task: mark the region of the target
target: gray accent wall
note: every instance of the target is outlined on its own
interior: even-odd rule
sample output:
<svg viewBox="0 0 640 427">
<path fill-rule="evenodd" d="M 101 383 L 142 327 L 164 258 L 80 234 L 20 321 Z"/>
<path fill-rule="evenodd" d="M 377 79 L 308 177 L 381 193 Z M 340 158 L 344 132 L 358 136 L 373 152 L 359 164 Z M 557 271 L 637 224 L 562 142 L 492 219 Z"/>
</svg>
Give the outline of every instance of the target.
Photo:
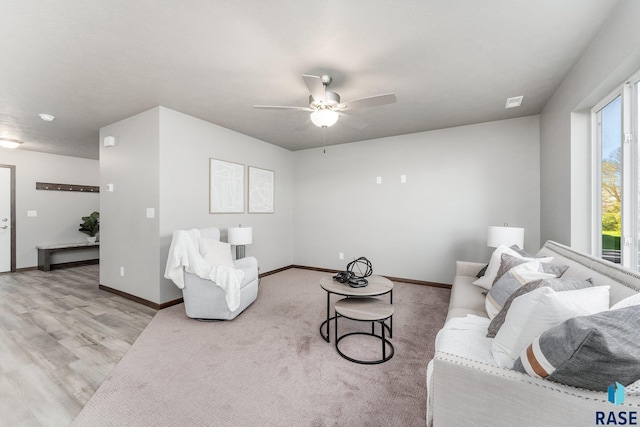
<svg viewBox="0 0 640 427">
<path fill-rule="evenodd" d="M 626 0 L 621 2 L 601 31 L 544 108 L 541 117 L 540 143 L 541 205 L 541 241 L 554 240 L 582 251 L 591 252 L 592 232 L 591 198 L 592 158 L 590 109 L 640 68 L 640 1 Z"/>
<path fill-rule="evenodd" d="M 100 277 L 101 284 L 159 304 L 169 302 L 181 297 L 181 291 L 170 281 L 163 277 L 172 234 L 177 229 L 216 227 L 221 229 L 222 239 L 226 241 L 226 228 L 240 224 L 253 227 L 253 244 L 246 247 L 246 256 L 255 256 L 259 261 L 260 271 L 264 272 L 290 265 L 292 261 L 292 155 L 289 151 L 187 115 L 162 107 L 150 110 L 101 129 L 100 140 L 109 135 L 116 137 L 115 147 L 100 147 L 101 197 L 105 225 L 101 256 Z M 242 164 L 252 166 L 273 170 L 275 174 L 275 214 L 209 214 L 209 161 L 210 157 Z M 146 218 L 147 208 L 154 208 L 156 218 Z M 104 191 L 106 184 L 114 183 L 114 193 Z M 120 267 L 124 267 L 126 275 L 120 276 Z"/>
<path fill-rule="evenodd" d="M 18 149 L 14 150 L 0 149 L 0 164 L 16 165 L 16 268 L 28 268 L 37 266 L 37 252 L 36 245 L 65 243 L 86 242 L 86 235 L 78 231 L 81 221 L 81 217 L 100 210 L 99 195 L 73 192 L 35 190 L 35 182 L 45 182 L 99 186 L 99 162 L 94 160 L 26 151 Z M 53 263 L 60 263 L 98 258 L 98 250 L 80 250 L 53 254 Z M 27 211 L 37 211 L 37 217 L 27 217 Z"/>
<path fill-rule="evenodd" d="M 507 224 L 525 228 L 525 249 L 534 252 L 540 248 L 539 223 L 540 199 L 539 154 L 539 116 L 521 118 L 333 146 L 322 149 L 313 149 L 294 152 L 294 264 L 342 270 L 352 258 L 365 256 L 372 261 L 375 273 L 411 279 L 451 284 L 456 260 L 487 261 L 492 250 L 486 246 L 487 226 Z M 401 175 L 406 175 L 406 183 L 400 183 Z M 345 260 L 339 260 L 339 252 L 344 253 Z M 326 135 L 330 141 L 331 128 Z"/>
</svg>

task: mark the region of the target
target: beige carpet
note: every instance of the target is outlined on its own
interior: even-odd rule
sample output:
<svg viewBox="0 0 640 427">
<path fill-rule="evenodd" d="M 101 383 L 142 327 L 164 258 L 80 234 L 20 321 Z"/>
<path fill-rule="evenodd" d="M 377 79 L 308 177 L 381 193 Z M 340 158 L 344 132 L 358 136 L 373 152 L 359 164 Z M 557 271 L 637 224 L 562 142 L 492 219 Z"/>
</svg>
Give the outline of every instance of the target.
<svg viewBox="0 0 640 427">
<path fill-rule="evenodd" d="M 401 426 L 423 426 L 425 422 L 426 392 L 425 379 L 426 365 L 432 356 L 435 335 L 444 322 L 450 290 L 400 283 L 394 283 L 394 336 L 395 356 L 388 362 L 378 365 L 359 365 L 343 359 L 336 353 L 333 342 L 327 343 L 319 335 L 319 326 L 326 316 L 326 294 L 319 286 L 319 278 L 326 273 L 292 269 L 262 279 L 258 299 L 235 320 L 226 322 L 199 322 L 185 317 L 183 304 L 159 312 L 73 422 L 75 426 Z M 353 336 L 341 343 L 341 350 L 364 358 L 381 350 L 374 338 Z M 353 329 L 368 330 L 370 325 L 343 319 L 340 323 L 341 332 Z"/>
</svg>

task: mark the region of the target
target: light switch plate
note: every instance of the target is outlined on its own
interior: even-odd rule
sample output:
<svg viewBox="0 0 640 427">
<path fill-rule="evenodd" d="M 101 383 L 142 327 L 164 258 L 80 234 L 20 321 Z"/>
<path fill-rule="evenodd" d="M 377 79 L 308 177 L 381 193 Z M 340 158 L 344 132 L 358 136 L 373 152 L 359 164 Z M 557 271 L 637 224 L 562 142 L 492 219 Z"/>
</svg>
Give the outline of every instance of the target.
<svg viewBox="0 0 640 427">
<path fill-rule="evenodd" d="M 28 210 L 27 212 L 27 216 L 30 217 L 37 217 L 37 211 L 35 210 Z"/>
<path fill-rule="evenodd" d="M 154 218 L 155 216 L 155 209 L 153 208 L 147 208 L 146 211 L 146 217 L 149 218 Z"/>
<path fill-rule="evenodd" d="M 112 184 L 107 184 L 106 187 L 106 191 L 109 192 L 113 192 L 114 190 L 114 184 L 110 183 Z"/>
</svg>

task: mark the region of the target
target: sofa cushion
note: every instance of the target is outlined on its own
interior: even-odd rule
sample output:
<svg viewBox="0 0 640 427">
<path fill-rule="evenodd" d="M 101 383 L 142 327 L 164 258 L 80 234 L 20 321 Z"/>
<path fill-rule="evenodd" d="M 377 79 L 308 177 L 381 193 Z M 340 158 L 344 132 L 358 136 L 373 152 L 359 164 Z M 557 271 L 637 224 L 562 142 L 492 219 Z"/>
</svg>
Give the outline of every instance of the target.
<svg viewBox="0 0 640 427">
<path fill-rule="evenodd" d="M 580 279 L 562 278 L 551 278 L 533 281 L 525 284 L 510 295 L 496 316 L 492 320 L 488 328 L 487 337 L 494 337 L 504 322 L 508 311 L 514 299 L 541 287 L 546 286 L 550 287 L 556 291 L 565 291 L 585 288 L 593 286 L 592 280 L 588 279 L 584 280 Z"/>
<path fill-rule="evenodd" d="M 610 310 L 592 315 L 572 318 L 545 332 L 523 351 L 520 357 L 514 364 L 514 369 L 538 377 L 568 385 L 593 390 L 606 391 L 611 384 L 616 381 L 626 386 L 640 379 L 640 305 L 633 305 L 625 308 Z"/>
<path fill-rule="evenodd" d="M 488 290 L 490 289 L 496 279 L 501 263 L 501 255 L 504 253 L 519 258 L 523 258 L 518 252 L 504 245 L 500 245 L 492 254 L 484 275 L 473 282 L 473 284 Z M 545 258 L 545 262 L 550 262 L 553 258 Z"/>
<path fill-rule="evenodd" d="M 515 360 L 519 357 L 521 352 L 540 334 L 572 317 L 588 315 L 607 310 L 609 306 L 609 287 L 599 286 L 570 291 L 557 292 L 549 287 L 542 287 L 514 299 L 508 312 L 504 323 L 493 340 L 492 347 L 492 353 L 498 365 L 507 368 L 512 368 Z"/>
<path fill-rule="evenodd" d="M 543 262 L 539 259 L 528 261 L 522 258 L 513 257 L 507 254 L 502 254 L 502 263 L 498 273 L 498 278 L 488 293 L 485 302 L 485 307 L 489 318 L 493 319 L 499 312 L 511 294 L 526 283 L 541 279 L 552 278 L 560 276 L 566 269 L 566 267 L 554 264 Z"/>
<path fill-rule="evenodd" d="M 472 284 L 474 278 L 470 276 L 455 276 L 451 290 L 450 301 L 446 322 L 455 317 L 463 317 L 469 314 L 486 317 L 485 302 L 484 304 L 485 296 L 481 293 L 485 290 Z"/>
</svg>

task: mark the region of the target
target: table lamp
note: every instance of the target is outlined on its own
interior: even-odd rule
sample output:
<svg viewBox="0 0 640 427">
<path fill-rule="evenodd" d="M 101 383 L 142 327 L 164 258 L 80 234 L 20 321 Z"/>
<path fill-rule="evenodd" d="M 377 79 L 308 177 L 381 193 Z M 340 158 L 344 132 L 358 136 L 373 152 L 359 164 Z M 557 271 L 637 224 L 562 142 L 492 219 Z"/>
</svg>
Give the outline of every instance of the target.
<svg viewBox="0 0 640 427">
<path fill-rule="evenodd" d="M 236 259 L 240 259 L 245 257 L 245 245 L 252 243 L 252 227 L 233 227 L 228 229 L 228 243 L 236 246 Z"/>
<path fill-rule="evenodd" d="M 488 233 L 487 246 L 492 247 L 497 247 L 502 244 L 509 247 L 515 244 L 521 249 L 523 249 L 524 235 L 524 228 L 510 227 L 509 228 L 506 223 L 505 226 L 489 226 Z"/>
</svg>

